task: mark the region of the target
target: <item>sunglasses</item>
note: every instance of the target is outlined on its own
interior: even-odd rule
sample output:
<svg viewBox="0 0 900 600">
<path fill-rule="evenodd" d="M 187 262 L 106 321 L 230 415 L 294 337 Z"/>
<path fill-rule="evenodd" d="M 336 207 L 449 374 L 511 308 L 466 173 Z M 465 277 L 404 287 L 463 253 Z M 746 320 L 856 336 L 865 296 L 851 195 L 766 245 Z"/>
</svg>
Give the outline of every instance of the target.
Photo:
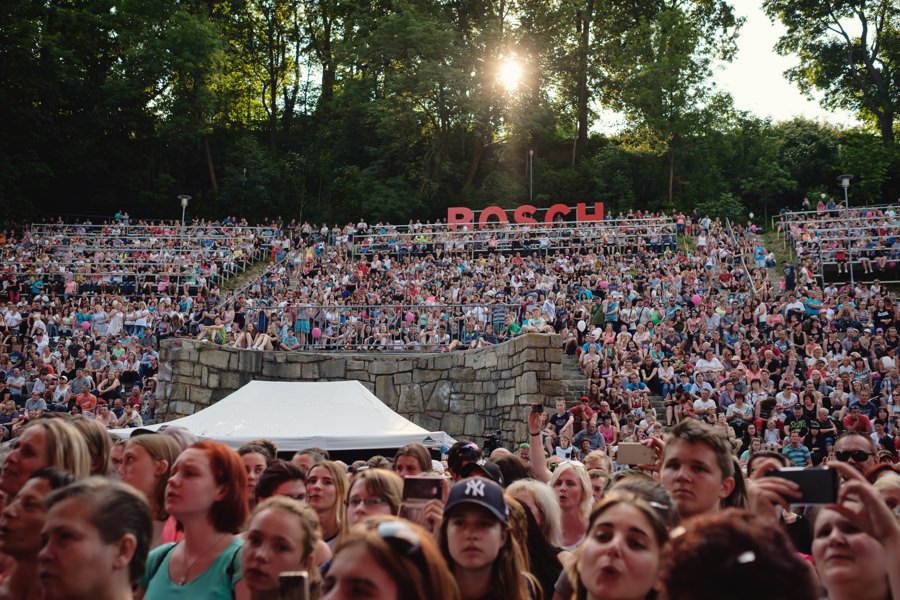
<svg viewBox="0 0 900 600">
<path fill-rule="evenodd" d="M 378 524 L 375 530 L 378 535 L 390 548 L 394 552 L 409 559 L 424 576 L 429 573 L 422 548 L 421 541 L 415 531 L 401 521 L 397 521 L 384 521 Z"/>
<path fill-rule="evenodd" d="M 857 463 L 866 461 L 873 454 L 869 452 L 861 450 L 855 450 L 851 451 L 835 451 L 835 456 L 838 461 L 843 462 L 848 462 L 851 458 Z"/>
</svg>

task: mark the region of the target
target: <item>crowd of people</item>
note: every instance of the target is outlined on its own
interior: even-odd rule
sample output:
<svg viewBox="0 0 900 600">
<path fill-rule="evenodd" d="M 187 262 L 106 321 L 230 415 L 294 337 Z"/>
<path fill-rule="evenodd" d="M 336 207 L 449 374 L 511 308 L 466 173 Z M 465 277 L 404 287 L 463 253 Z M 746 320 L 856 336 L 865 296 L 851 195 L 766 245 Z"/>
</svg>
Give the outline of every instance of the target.
<svg viewBox="0 0 900 600">
<path fill-rule="evenodd" d="M 849 209 L 841 209 L 832 201 L 820 200 L 814 209 L 807 205 L 807 210 L 795 213 L 784 213 L 778 223 L 801 264 L 813 270 L 834 269 L 839 274 L 847 274 L 852 265 L 861 276 L 893 269 L 900 257 L 900 225 L 896 220 L 897 214 L 894 205 Z"/>
<path fill-rule="evenodd" d="M 653 457 L 640 468 L 622 470 L 605 450 L 593 450 L 580 461 L 551 462 L 539 451 L 525 459 L 502 447 L 488 454 L 465 439 L 442 451 L 439 461 L 426 447 L 411 443 L 389 456 L 375 455 L 347 464 L 314 447 L 283 455 L 268 439 L 248 441 L 235 450 L 177 427 L 135 430 L 125 439 L 112 438 L 98 422 L 81 416 L 46 415 L 28 424 L 5 456 L 0 479 L 3 507 L 0 516 L 0 597 L 20 599 L 278 598 L 285 585 L 304 588 L 311 600 L 371 598 L 390 600 L 572 600 L 767 598 L 790 600 L 883 600 L 900 597 L 900 473 L 890 465 L 871 465 L 853 450 L 828 466 L 842 481 L 838 495 L 811 510 L 799 510 L 806 488 L 775 475 L 788 463 L 780 452 L 758 452 L 744 468 L 735 461 L 728 438 L 708 424 L 688 419 L 642 445 Z M 527 420 L 534 441 L 540 440 L 541 412 L 533 411 Z M 851 431 L 838 440 L 870 440 Z"/>
<path fill-rule="evenodd" d="M 900 599 L 900 473 L 896 467 L 900 386 L 896 297 L 879 283 L 822 284 L 806 269 L 784 262 L 780 282 L 769 276 L 775 260 L 752 225 L 727 224 L 697 215 L 624 215 L 567 236 L 563 225 L 506 233 L 409 224 L 410 242 L 392 244 L 389 226 L 359 223 L 341 228 L 276 223 L 270 269 L 235 294 L 206 289 L 65 290 L 52 285 L 20 288 L 7 276 L 0 332 L 0 424 L 9 443 L 0 478 L 4 507 L 0 521 L 0 598 L 278 598 L 281 574 L 305 570 L 311 598 L 517 599 L 756 598 Z M 176 427 L 145 430 L 155 407 L 159 340 L 178 335 L 259 351 L 333 350 L 464 351 L 525 334 L 559 334 L 563 350 L 582 368 L 585 389 L 579 398 L 549 398 L 528 414 L 528 440 L 484 451 L 473 441 L 462 441 L 436 455 L 419 444 L 345 464 L 314 447 L 286 456 L 267 440 L 250 441 L 235 451 Z M 840 492 L 809 510 L 804 486 L 773 473 L 821 466 L 840 477 Z M 128 438 L 109 436 L 117 428 L 132 428 Z M 5 252 L 21 244 L 8 233 Z M 673 224 L 681 243 L 666 238 Z"/>
<path fill-rule="evenodd" d="M 120 293 L 127 297 L 155 294 L 205 294 L 215 285 L 219 285 L 260 259 L 268 259 L 272 248 L 290 247 L 290 241 L 282 235 L 280 224 L 276 222 L 250 227 L 245 220 L 226 219 L 219 221 L 196 220 L 191 224 L 160 221 L 130 221 L 126 213 L 109 222 L 95 225 L 90 220 L 69 224 L 60 221 L 7 230 L 0 238 L 0 274 L 4 279 L 4 288 L 17 303 L 19 297 L 55 293 L 66 298 L 107 293 Z"/>
</svg>

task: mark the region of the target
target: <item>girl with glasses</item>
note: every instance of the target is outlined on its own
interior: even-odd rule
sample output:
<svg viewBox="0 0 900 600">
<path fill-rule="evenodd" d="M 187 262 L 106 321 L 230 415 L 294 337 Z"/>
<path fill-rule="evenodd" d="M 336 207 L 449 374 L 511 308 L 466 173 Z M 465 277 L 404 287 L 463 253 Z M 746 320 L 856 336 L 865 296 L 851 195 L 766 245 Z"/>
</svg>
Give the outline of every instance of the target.
<svg viewBox="0 0 900 600">
<path fill-rule="evenodd" d="M 348 531 L 369 516 L 380 515 L 384 516 L 397 515 L 402 501 L 403 481 L 400 476 L 384 469 L 367 469 L 358 473 L 354 478 L 349 490 L 347 502 L 347 512 L 344 529 Z"/>
</svg>

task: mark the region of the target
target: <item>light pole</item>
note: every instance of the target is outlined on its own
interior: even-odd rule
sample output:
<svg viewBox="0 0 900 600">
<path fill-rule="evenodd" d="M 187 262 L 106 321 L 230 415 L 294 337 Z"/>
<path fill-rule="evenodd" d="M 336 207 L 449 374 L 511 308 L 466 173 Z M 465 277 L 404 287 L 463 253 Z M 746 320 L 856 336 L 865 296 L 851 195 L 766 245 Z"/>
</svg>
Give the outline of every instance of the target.
<svg viewBox="0 0 900 600">
<path fill-rule="evenodd" d="M 179 195 L 178 197 L 181 202 L 182 212 L 181 225 L 184 226 L 185 222 L 185 212 L 189 202 L 191 200 L 191 196 L 187 195 Z"/>
<path fill-rule="evenodd" d="M 850 174 L 842 174 L 837 177 L 837 179 L 844 191 L 845 203 L 845 209 L 847 213 L 848 224 L 850 223 L 849 218 L 849 208 L 848 191 L 850 183 L 854 176 Z M 855 287 L 853 260 L 853 229 L 850 225 L 848 239 L 848 259 L 850 270 L 851 285 Z"/>
<path fill-rule="evenodd" d="M 533 202 L 533 169 L 534 151 L 533 149 L 529 149 L 529 203 Z"/>
</svg>

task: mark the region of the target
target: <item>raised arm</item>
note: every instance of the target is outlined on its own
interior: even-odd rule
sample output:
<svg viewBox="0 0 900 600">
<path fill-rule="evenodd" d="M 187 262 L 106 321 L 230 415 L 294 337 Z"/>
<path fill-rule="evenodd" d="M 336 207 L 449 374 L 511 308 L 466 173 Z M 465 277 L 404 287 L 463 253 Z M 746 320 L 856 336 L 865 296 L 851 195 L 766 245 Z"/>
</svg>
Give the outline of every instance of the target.
<svg viewBox="0 0 900 600">
<path fill-rule="evenodd" d="M 535 412 L 530 412 L 528 417 L 529 435 L 529 443 L 531 450 L 529 453 L 529 458 L 534 472 L 537 479 L 548 484 L 551 477 L 551 473 L 548 468 L 541 437 L 541 413 Z"/>
</svg>

